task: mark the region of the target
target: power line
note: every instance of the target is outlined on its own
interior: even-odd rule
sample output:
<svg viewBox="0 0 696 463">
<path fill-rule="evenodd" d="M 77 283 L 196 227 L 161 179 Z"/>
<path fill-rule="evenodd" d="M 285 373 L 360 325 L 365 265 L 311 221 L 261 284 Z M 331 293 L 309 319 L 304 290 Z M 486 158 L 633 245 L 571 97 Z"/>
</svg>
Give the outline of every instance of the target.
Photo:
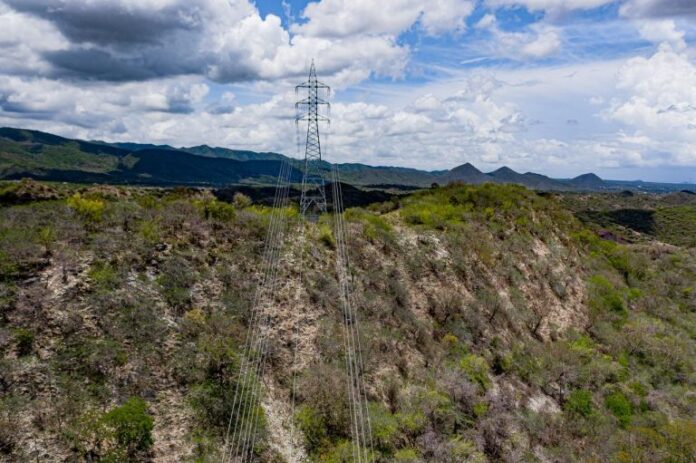
<svg viewBox="0 0 696 463">
<path fill-rule="evenodd" d="M 290 163 L 283 161 L 280 166 L 273 206 L 271 211 L 263 255 L 263 272 L 253 300 L 245 343 L 240 359 L 232 405 L 225 435 L 222 462 L 246 463 L 253 460 L 260 416 L 261 384 L 265 375 L 270 335 L 274 327 L 275 306 L 288 219 L 286 212 L 289 200 L 290 181 L 293 169 Z M 353 461 L 359 463 L 372 463 L 374 454 L 367 396 L 363 377 L 364 369 L 357 312 L 355 308 L 353 290 L 350 281 L 350 268 L 346 243 L 346 232 L 343 214 L 343 197 L 337 165 L 333 165 L 330 171 L 332 188 L 334 229 L 336 241 L 335 261 L 340 293 L 339 301 L 343 320 L 345 359 L 347 377 L 348 406 L 351 418 L 351 433 L 353 440 Z M 296 87 L 296 92 L 307 90 L 307 97 L 296 102 L 296 125 L 299 133 L 300 122 L 307 124 L 304 152 L 302 186 L 300 201 L 300 245 L 304 248 L 305 226 L 317 221 L 320 215 L 328 212 L 324 175 L 325 169 L 322 159 L 320 124 L 328 122 L 330 88 L 317 80 L 315 65 L 312 61 L 307 81 Z M 291 453 L 294 448 L 294 418 L 296 399 L 296 365 L 299 340 L 299 322 L 295 320 L 293 345 L 291 407 Z M 302 285 L 308 286 L 303 251 L 299 264 Z"/>
</svg>

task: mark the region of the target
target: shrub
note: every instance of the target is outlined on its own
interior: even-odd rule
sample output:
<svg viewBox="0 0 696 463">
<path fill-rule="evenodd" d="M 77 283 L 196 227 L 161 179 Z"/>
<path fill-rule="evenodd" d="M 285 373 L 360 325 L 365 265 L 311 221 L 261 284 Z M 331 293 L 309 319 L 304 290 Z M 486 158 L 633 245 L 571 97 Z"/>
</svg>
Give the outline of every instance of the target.
<svg viewBox="0 0 696 463">
<path fill-rule="evenodd" d="M 408 448 L 404 449 L 399 449 L 394 455 L 393 461 L 399 463 L 417 463 L 419 460 L 418 454 L 415 449 Z"/>
<path fill-rule="evenodd" d="M 592 404 L 592 394 L 589 390 L 581 389 L 576 389 L 570 393 L 564 406 L 564 408 L 567 412 L 585 417 L 589 417 L 592 413 L 593 409 Z"/>
<path fill-rule="evenodd" d="M 164 297 L 169 304 L 177 308 L 181 308 L 186 306 L 190 303 L 191 293 L 191 288 L 195 282 L 194 270 L 186 259 L 180 256 L 176 256 L 166 261 L 162 268 L 162 272 L 158 279 L 158 281 L 162 288 L 162 292 Z"/>
<path fill-rule="evenodd" d="M 319 241 L 330 249 L 335 249 L 336 243 L 333 233 L 331 229 L 328 225 L 320 224 L 319 227 Z"/>
<path fill-rule="evenodd" d="M 606 278 L 600 275 L 596 275 L 590 279 L 591 289 L 592 291 L 591 296 L 590 305 L 597 315 L 607 311 L 623 315 L 626 313 L 626 309 L 623 296 Z"/>
<path fill-rule="evenodd" d="M 95 287 L 104 290 L 108 290 L 116 288 L 120 279 L 117 271 L 109 263 L 103 262 L 96 262 L 89 271 L 89 276 Z"/>
<path fill-rule="evenodd" d="M 350 208 L 345 213 L 346 220 L 363 224 L 363 233 L 366 239 L 372 242 L 380 240 L 386 243 L 394 243 L 395 238 L 393 227 L 389 222 L 379 215 L 360 208 Z"/>
<path fill-rule="evenodd" d="M 380 405 L 376 404 L 370 404 L 369 410 L 372 426 L 372 435 L 379 449 L 386 452 L 390 452 L 396 447 L 399 434 L 399 423 L 395 416 L 390 413 L 387 409 Z"/>
<path fill-rule="evenodd" d="M 471 381 L 480 385 L 485 391 L 490 387 L 491 383 L 489 376 L 489 366 L 485 359 L 474 354 L 467 354 L 460 362 L 460 367 Z"/>
<path fill-rule="evenodd" d="M 306 448 L 308 452 L 312 453 L 316 451 L 321 447 L 326 444 L 327 438 L 326 426 L 323 418 L 316 410 L 309 406 L 303 405 L 296 414 L 296 419 L 298 427 L 304 435 Z"/>
<path fill-rule="evenodd" d="M 605 399 L 605 405 L 618 420 L 621 426 L 624 427 L 630 424 L 633 411 L 633 406 L 626 396 L 622 393 L 617 391 L 609 395 Z"/>
<path fill-rule="evenodd" d="M 65 435 L 71 442 L 73 447 L 88 461 L 112 462 L 137 461 L 142 460 L 139 456 L 148 451 L 153 443 L 152 433 L 154 420 L 147 410 L 147 404 L 141 398 L 131 397 L 122 405 L 113 409 L 102 415 L 93 410 L 89 410 L 84 413 L 65 430 Z"/>
<path fill-rule="evenodd" d="M 90 222 L 100 222 L 103 218 L 105 207 L 105 203 L 101 200 L 84 198 L 77 192 L 67 200 L 67 205 L 74 210 L 84 219 Z"/>
<path fill-rule="evenodd" d="M 147 243 L 153 244 L 159 242 L 161 239 L 161 233 L 159 225 L 155 220 L 145 220 L 140 223 L 138 230 L 139 233 Z"/>
<path fill-rule="evenodd" d="M 449 441 L 449 445 L 450 462 L 457 462 L 480 463 L 485 463 L 487 460 L 486 456 L 477 450 L 475 443 L 459 437 L 454 437 Z"/>
<path fill-rule="evenodd" d="M 211 219 L 223 222 L 230 222 L 235 219 L 236 213 L 235 207 L 227 203 L 215 200 L 204 202 L 204 215 L 206 219 Z"/>
<path fill-rule="evenodd" d="M 14 337 L 16 345 L 17 351 L 18 356 L 25 356 L 30 354 L 33 348 L 35 336 L 33 332 L 23 328 L 19 328 L 14 331 Z"/>
<path fill-rule="evenodd" d="M 415 436 L 421 433 L 427 425 L 427 418 L 422 410 L 413 408 L 413 409 L 403 411 L 395 415 L 400 428 L 402 432 L 410 436 Z"/>
<path fill-rule="evenodd" d="M 45 247 L 46 254 L 50 255 L 52 251 L 52 246 L 55 240 L 55 229 L 51 226 L 47 226 L 41 228 L 38 233 L 38 239 L 40 243 Z"/>
<path fill-rule="evenodd" d="M 354 446 L 352 442 L 347 440 L 342 440 L 321 455 L 319 462 L 324 463 L 350 463 L 354 461 Z"/>
<path fill-rule="evenodd" d="M 233 204 L 236 208 L 241 209 L 251 206 L 252 202 L 250 197 L 240 192 L 236 192 L 233 197 Z"/>
<path fill-rule="evenodd" d="M 257 436 L 262 436 L 266 429 L 266 418 L 262 407 L 258 405 L 260 401 L 259 392 L 253 395 L 252 390 L 257 389 L 254 379 L 245 385 L 242 392 L 237 395 L 237 383 L 208 380 L 203 383 L 193 387 L 189 396 L 189 400 L 200 421 L 206 425 L 214 427 L 220 433 L 224 432 L 231 418 L 232 426 L 236 429 L 252 429 Z M 239 403 L 244 404 L 240 411 Z"/>
<path fill-rule="evenodd" d="M 126 450 L 127 455 L 133 455 L 140 451 L 144 451 L 150 448 L 153 443 L 152 432 L 154 420 L 148 412 L 145 401 L 137 397 L 131 397 L 122 405 L 108 412 L 104 417 L 104 422 L 111 430 L 118 446 Z"/>
</svg>

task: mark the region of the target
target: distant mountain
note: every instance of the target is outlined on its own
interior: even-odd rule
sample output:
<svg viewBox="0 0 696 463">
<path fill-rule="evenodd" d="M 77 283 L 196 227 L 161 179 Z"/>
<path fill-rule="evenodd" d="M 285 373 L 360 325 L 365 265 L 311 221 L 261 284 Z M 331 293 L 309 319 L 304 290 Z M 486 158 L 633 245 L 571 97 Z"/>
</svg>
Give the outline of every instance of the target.
<svg viewBox="0 0 696 463">
<path fill-rule="evenodd" d="M 287 157 L 285 155 L 269 152 L 257 152 L 241 150 L 233 150 L 225 148 L 213 147 L 205 145 L 198 146 L 181 148 L 180 150 L 183 151 L 201 156 L 231 159 L 242 161 L 255 160 L 255 161 L 266 160 L 281 160 Z"/>
<path fill-rule="evenodd" d="M 525 179 L 523 175 L 518 173 L 507 166 L 504 166 L 496 170 L 487 174 L 490 177 L 500 182 L 509 183 L 518 183 L 523 184 Z"/>
<path fill-rule="evenodd" d="M 471 184 L 479 184 L 489 182 L 491 182 L 491 177 L 485 174 L 469 163 L 465 163 L 452 169 L 441 176 L 442 182 L 443 180 L 447 183 L 459 182 Z"/>
<path fill-rule="evenodd" d="M 204 157 L 171 148 L 148 148 L 144 145 L 135 145 L 136 149 L 132 151 L 109 144 L 72 140 L 41 132 L 7 128 L 1 128 L 0 133 L 0 178 L 17 179 L 25 177 L 48 180 L 93 183 L 120 183 L 162 185 L 224 185 L 236 183 L 273 183 L 280 168 L 280 160 L 239 161 L 231 159 Z M 300 171 L 293 168 L 291 175 L 292 181 L 301 181 Z"/>
<path fill-rule="evenodd" d="M 540 174 L 529 172 L 521 174 L 513 170 L 505 166 L 487 174 L 491 178 L 496 182 L 501 183 L 513 183 L 523 185 L 533 189 L 548 190 L 561 190 L 568 189 L 568 187 L 559 181 Z"/>
<path fill-rule="evenodd" d="M 110 146 L 112 146 L 129 151 L 137 151 L 149 149 L 163 149 L 173 150 L 177 149 L 169 145 L 142 144 L 138 143 L 125 142 L 109 143 L 99 141 L 93 143 L 98 143 Z"/>
<path fill-rule="evenodd" d="M 293 166 L 292 181 L 300 181 L 301 161 L 277 153 L 236 150 L 205 145 L 177 148 L 166 145 L 145 144 L 124 142 L 114 143 L 74 140 L 38 131 L 12 128 L 0 128 L 0 179 L 16 179 L 24 177 L 48 180 L 89 183 L 125 183 L 159 185 L 207 185 L 220 186 L 236 184 L 261 184 L 272 185 L 279 169 L 281 161 L 286 160 Z M 626 190 L 672 192 L 684 189 L 694 190 L 694 186 L 685 184 L 664 184 L 636 181 L 619 181 L 603 180 L 593 173 L 584 174 L 572 179 L 555 179 L 532 172 L 521 174 L 505 166 L 489 173 L 484 173 L 468 162 L 450 170 L 426 171 L 410 168 L 386 166 L 373 166 L 357 163 L 338 164 L 341 181 L 358 186 L 386 185 L 392 188 L 399 186 L 410 188 L 426 188 L 435 183 L 443 185 L 454 182 L 477 184 L 489 182 L 498 183 L 516 183 L 532 189 L 566 191 Z M 331 181 L 331 164 L 324 162 L 321 168 L 327 179 Z"/>
<path fill-rule="evenodd" d="M 594 173 L 587 173 L 578 176 L 565 182 L 566 184 L 571 185 L 580 189 L 595 190 L 608 188 L 607 183 Z"/>
<path fill-rule="evenodd" d="M 338 164 L 341 181 L 356 185 L 395 184 L 428 187 L 433 183 L 439 182 L 440 175 L 444 172 L 428 172 L 410 168 L 379 166 L 369 166 L 364 164 L 354 163 Z M 328 174 L 330 164 L 326 163 L 325 168 Z"/>
</svg>

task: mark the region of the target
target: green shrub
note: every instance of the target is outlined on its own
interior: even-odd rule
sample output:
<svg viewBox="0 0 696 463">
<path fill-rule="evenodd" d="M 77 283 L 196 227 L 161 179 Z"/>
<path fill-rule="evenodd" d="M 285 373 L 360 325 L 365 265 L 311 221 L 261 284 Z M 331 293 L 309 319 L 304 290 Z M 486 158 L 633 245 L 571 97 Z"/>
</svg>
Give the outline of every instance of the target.
<svg viewBox="0 0 696 463">
<path fill-rule="evenodd" d="M 102 200 L 83 198 L 80 193 L 76 193 L 68 199 L 67 202 L 68 206 L 74 210 L 84 219 L 90 222 L 100 222 L 103 218 L 105 208 L 105 204 Z"/>
<path fill-rule="evenodd" d="M 200 203 L 199 204 L 205 219 L 210 219 L 222 222 L 231 222 L 236 216 L 236 210 L 234 206 L 224 202 L 216 200 L 208 200 Z"/>
<path fill-rule="evenodd" d="M 590 279 L 591 293 L 590 305 L 597 315 L 607 311 L 622 315 L 626 315 L 626 308 L 623 295 L 604 277 L 600 275 L 596 275 Z"/>
<path fill-rule="evenodd" d="M 120 280 L 119 275 L 116 269 L 108 263 L 99 261 L 101 262 L 95 262 L 89 272 L 89 276 L 95 287 L 104 290 L 110 290 L 116 288 Z"/>
<path fill-rule="evenodd" d="M 410 436 L 415 436 L 419 434 L 424 430 L 428 423 L 428 420 L 423 410 L 418 410 L 413 407 L 415 409 L 405 410 L 394 415 L 398 422 L 399 427 L 402 432 Z"/>
<path fill-rule="evenodd" d="M 38 233 L 38 240 L 44 247 L 47 254 L 51 254 L 53 244 L 56 238 L 55 233 L 55 229 L 51 226 L 45 226 L 40 229 Z"/>
<path fill-rule="evenodd" d="M 150 449 L 153 443 L 152 433 L 154 421 L 147 409 L 147 404 L 141 398 L 131 397 L 123 405 L 116 407 L 102 415 L 94 410 L 89 410 L 85 412 L 74 421 L 64 430 L 64 434 L 71 443 L 73 448 L 87 461 L 97 461 L 105 463 L 113 463 L 137 461 L 142 461 L 142 455 Z"/>
<path fill-rule="evenodd" d="M 35 337 L 34 333 L 26 329 L 22 328 L 14 329 L 14 339 L 16 344 L 17 352 L 17 356 L 25 356 L 30 354 L 33 348 L 34 341 Z"/>
<path fill-rule="evenodd" d="M 342 440 L 326 450 L 320 457 L 318 461 L 322 463 L 350 463 L 354 462 L 354 445 L 352 441 Z"/>
<path fill-rule="evenodd" d="M 593 413 L 592 394 L 589 390 L 581 389 L 576 389 L 570 393 L 564 405 L 564 408 L 567 412 L 585 417 L 589 417 Z"/>
<path fill-rule="evenodd" d="M 488 461 L 485 455 L 478 451 L 475 443 L 460 437 L 454 437 L 448 442 L 449 446 L 449 452 L 451 459 L 448 461 L 456 462 L 479 463 L 484 463 Z"/>
<path fill-rule="evenodd" d="M 372 426 L 372 435 L 378 448 L 383 451 L 390 452 L 396 447 L 399 434 L 399 423 L 396 417 L 389 412 L 386 408 L 378 404 L 370 404 L 369 410 Z"/>
<path fill-rule="evenodd" d="M 310 453 L 315 452 L 327 443 L 328 437 L 325 423 L 323 417 L 315 410 L 311 406 L 303 405 L 296 414 L 296 419 L 298 428 L 304 434 L 306 450 Z"/>
<path fill-rule="evenodd" d="M 336 243 L 332 229 L 328 225 L 320 224 L 319 227 L 319 241 L 326 246 L 331 249 L 335 249 Z"/>
<path fill-rule="evenodd" d="M 253 432 L 260 436 L 264 435 L 266 428 L 266 418 L 262 407 L 258 405 L 260 401 L 259 392 L 253 393 L 255 380 L 247 383 L 242 392 L 236 395 L 237 391 L 236 383 L 229 381 L 217 381 L 210 379 L 192 387 L 188 398 L 201 423 L 213 428 L 220 433 L 224 432 L 231 418 L 232 424 L 237 430 L 247 426 L 251 427 L 250 423 L 254 423 L 256 426 Z M 239 409 L 239 403 L 243 404 L 242 411 L 236 414 L 232 414 Z"/>
<path fill-rule="evenodd" d="M 113 369 L 126 363 L 129 358 L 122 344 L 111 339 L 86 338 L 82 336 L 77 336 L 67 339 L 64 345 L 58 350 L 55 360 L 58 368 L 63 371 L 79 378 L 87 378 L 100 385 L 113 373 Z"/>
<path fill-rule="evenodd" d="M 108 412 L 103 418 L 105 423 L 111 430 L 118 446 L 126 450 L 128 455 L 133 455 L 140 451 L 144 451 L 148 449 L 152 446 L 153 442 L 152 432 L 154 421 L 152 417 L 147 410 L 147 404 L 143 399 L 136 397 L 131 397 L 122 405 Z"/>
<path fill-rule="evenodd" d="M 139 233 L 147 243 L 154 244 L 161 241 L 161 231 L 158 222 L 155 220 L 145 220 L 140 223 L 138 230 Z"/>
<path fill-rule="evenodd" d="M 401 449 L 397 451 L 394 455 L 393 461 L 397 463 L 416 463 L 419 461 L 419 457 L 417 451 L 411 448 L 407 448 L 405 449 Z"/>
<path fill-rule="evenodd" d="M 359 208 L 350 208 L 345 213 L 345 217 L 347 221 L 362 223 L 363 227 L 363 233 L 366 239 L 372 242 L 380 240 L 386 243 L 394 243 L 395 237 L 393 227 L 384 217 L 369 211 Z"/>
<path fill-rule="evenodd" d="M 618 420 L 621 426 L 624 427 L 630 424 L 633 412 L 633 406 L 626 396 L 622 393 L 617 391 L 609 395 L 605 399 L 605 405 Z"/>
<path fill-rule="evenodd" d="M 489 376 L 489 366 L 485 359 L 474 354 L 467 354 L 460 362 L 460 367 L 471 381 L 481 386 L 485 391 L 490 387 L 491 383 Z"/>
</svg>

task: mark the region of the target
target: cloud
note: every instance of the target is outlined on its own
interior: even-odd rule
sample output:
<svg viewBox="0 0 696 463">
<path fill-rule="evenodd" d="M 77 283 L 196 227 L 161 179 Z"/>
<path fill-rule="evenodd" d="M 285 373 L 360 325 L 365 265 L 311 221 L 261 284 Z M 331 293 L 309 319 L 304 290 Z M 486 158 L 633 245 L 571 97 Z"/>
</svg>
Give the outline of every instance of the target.
<svg viewBox="0 0 696 463">
<path fill-rule="evenodd" d="M 696 17 L 696 3 L 692 0 L 629 0 L 620 7 L 620 15 L 631 18 L 653 18 L 676 17 Z"/>
<path fill-rule="evenodd" d="M 621 123 L 636 136 L 646 137 L 652 142 L 644 144 L 643 149 L 663 153 L 669 153 L 667 162 L 679 165 L 696 164 L 696 133 L 691 126 L 696 118 L 696 66 L 685 53 L 678 51 L 664 43 L 655 54 L 648 58 L 639 57 L 631 59 L 619 70 L 617 86 L 622 93 L 622 97 L 616 97 L 608 109 L 604 112 L 604 117 Z"/>
<path fill-rule="evenodd" d="M 546 18 L 573 10 L 585 10 L 608 4 L 610 0 L 489 0 L 483 4 L 495 9 L 518 5 L 546 13 L 545 18 L 528 25 L 511 25 L 505 12 L 489 10 L 468 33 L 466 29 L 476 2 L 456 0 L 384 0 L 377 9 L 373 0 L 323 0 L 309 4 L 298 16 L 285 7 L 286 23 L 273 14 L 262 16 L 250 0 L 0 0 L 0 124 L 34 128 L 85 139 L 126 140 L 184 145 L 206 144 L 294 154 L 294 96 L 289 84 L 303 78 L 310 58 L 315 56 L 324 81 L 343 90 L 334 105 L 327 159 L 440 169 L 470 161 L 485 169 L 507 164 L 519 170 L 539 170 L 562 175 L 597 168 L 613 169 L 629 166 L 696 165 L 696 81 L 692 50 L 683 31 L 691 13 L 676 2 L 626 0 L 621 11 L 627 21 L 569 24 Z M 636 43 L 637 29 L 645 39 L 660 45 L 650 56 L 602 60 L 592 50 L 610 40 L 615 47 Z M 472 62 L 486 70 L 457 65 L 450 68 L 428 55 L 428 48 L 454 43 L 460 48 L 446 48 L 460 64 L 458 50 L 476 49 Z M 408 79 L 409 59 L 416 49 L 418 58 L 435 70 L 423 79 Z M 394 85 L 370 77 L 407 78 Z M 479 56 L 504 58 L 505 67 Z M 579 54 L 573 46 L 592 35 Z M 582 63 L 554 64 L 580 57 Z"/>
<path fill-rule="evenodd" d="M 29 58 L 23 61 L 12 59 L 15 68 L 20 68 L 19 62 L 32 63 L 25 73 L 60 79 L 123 82 L 196 75 L 221 83 L 276 80 L 297 77 L 305 73 L 308 57 L 320 57 L 323 74 L 336 76 L 340 86 L 358 82 L 374 74 L 393 77 L 401 77 L 409 56 L 409 48 L 397 43 L 396 36 L 423 15 L 424 21 L 428 18 L 428 31 L 444 26 L 446 18 L 450 28 L 461 24 L 448 15 L 445 19 L 426 14 L 419 9 L 405 15 L 407 22 L 397 22 L 394 30 L 373 24 L 381 34 L 364 33 L 354 29 L 353 35 L 325 37 L 299 31 L 293 35 L 284 28 L 278 15 L 269 14 L 263 17 L 249 0 L 227 1 L 211 0 L 86 0 L 4 0 L 0 5 L 0 36 L 8 36 L 8 41 L 0 43 L 6 54 L 17 56 L 20 52 Z M 464 10 L 453 8 L 470 2 L 439 0 L 448 13 Z M 18 31 L 32 31 L 28 39 L 17 41 Z M 429 14 L 436 10 L 428 7 Z"/>
<path fill-rule="evenodd" d="M 553 15 L 576 10 L 590 10 L 613 2 L 615 0 L 486 0 L 486 4 L 491 8 L 499 7 L 522 6 L 526 8 L 530 11 L 544 11 Z"/>
<path fill-rule="evenodd" d="M 47 74 L 50 70 L 50 65 L 43 60 L 42 54 L 62 49 L 67 46 L 68 42 L 56 28 L 42 20 L 12 10 L 0 2 L 0 69 L 4 74 L 21 75 Z"/>
<path fill-rule="evenodd" d="M 439 35 L 444 33 L 462 31 L 466 26 L 465 20 L 474 10 L 474 2 L 470 0 L 393 0 L 380 3 L 376 8 L 374 0 L 320 0 L 322 1 L 309 3 L 302 13 L 305 23 L 294 25 L 291 30 L 295 33 L 315 37 L 346 37 L 358 35 L 386 35 L 395 37 L 418 23 L 428 35 Z"/>
<path fill-rule="evenodd" d="M 550 55 L 560 49 L 561 41 L 559 34 L 554 28 L 546 27 L 539 27 L 535 29 L 537 34 L 533 40 L 525 44 L 521 47 L 521 51 L 524 55 L 536 58 L 542 58 Z"/>
<path fill-rule="evenodd" d="M 641 20 L 637 22 L 637 26 L 640 33 L 643 38 L 654 43 L 661 43 L 665 42 L 669 43 L 676 49 L 686 49 L 685 33 L 677 29 L 674 19 L 661 19 L 659 20 Z"/>
<path fill-rule="evenodd" d="M 431 0 L 425 4 L 420 22 L 427 34 L 435 36 L 450 32 L 458 32 L 466 29 L 466 20 L 470 15 L 475 7 L 473 1 L 451 0 Z"/>
<path fill-rule="evenodd" d="M 534 23 L 522 32 L 510 32 L 502 30 L 493 14 L 487 14 L 482 17 L 476 25 L 477 29 L 490 31 L 493 41 L 487 43 L 491 53 L 497 56 L 515 60 L 526 59 L 542 59 L 555 53 L 561 48 L 562 42 L 559 28 L 543 23 Z"/>
</svg>

